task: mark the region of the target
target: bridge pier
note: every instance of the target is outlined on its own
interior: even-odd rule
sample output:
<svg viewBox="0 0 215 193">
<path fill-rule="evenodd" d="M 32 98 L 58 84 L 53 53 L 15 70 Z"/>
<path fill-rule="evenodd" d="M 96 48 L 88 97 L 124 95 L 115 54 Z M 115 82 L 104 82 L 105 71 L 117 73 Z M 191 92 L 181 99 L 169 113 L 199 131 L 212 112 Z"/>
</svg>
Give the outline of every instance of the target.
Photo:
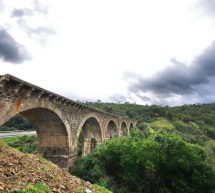
<svg viewBox="0 0 215 193">
<path fill-rule="evenodd" d="M 102 140 L 98 138 L 85 138 L 84 141 L 84 145 L 82 153 L 83 158 L 84 157 L 91 153 L 98 145 L 102 144 Z"/>
<path fill-rule="evenodd" d="M 71 166 L 73 166 L 74 163 L 76 159 L 76 155 L 75 157 L 61 156 L 58 156 L 54 157 L 45 157 L 46 159 L 57 165 L 63 169 L 67 171 L 68 171 Z"/>
</svg>

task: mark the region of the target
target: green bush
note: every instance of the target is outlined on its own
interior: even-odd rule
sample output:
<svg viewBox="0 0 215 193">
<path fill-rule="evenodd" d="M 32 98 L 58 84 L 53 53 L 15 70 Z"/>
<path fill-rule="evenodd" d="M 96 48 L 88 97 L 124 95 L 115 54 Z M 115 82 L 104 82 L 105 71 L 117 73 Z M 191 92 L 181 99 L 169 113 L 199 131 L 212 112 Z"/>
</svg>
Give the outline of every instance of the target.
<svg viewBox="0 0 215 193">
<path fill-rule="evenodd" d="M 13 127 L 9 127 L 4 125 L 5 126 L 1 126 L 0 129 L 0 131 L 8 131 L 15 130 L 17 129 Z"/>
<path fill-rule="evenodd" d="M 164 129 L 168 130 L 172 130 L 174 127 L 174 125 L 166 119 L 164 118 L 159 118 L 154 121 L 150 123 L 148 123 L 148 126 L 155 130 Z"/>
<path fill-rule="evenodd" d="M 213 165 L 215 168 L 215 140 L 211 140 L 205 143 L 205 149 L 209 158 L 209 160 L 212 166 Z"/>
<path fill-rule="evenodd" d="M 2 140 L 7 144 L 12 147 L 17 149 L 22 152 L 27 153 L 36 153 L 38 150 L 38 139 L 36 135 L 23 135 L 25 136 L 20 136 L 5 138 L 0 139 Z"/>
<path fill-rule="evenodd" d="M 40 182 L 34 185 L 31 184 L 27 185 L 27 187 L 19 191 L 15 191 L 18 193 L 51 193 L 51 191 L 48 186 L 48 185 L 42 182 Z"/>
<path fill-rule="evenodd" d="M 211 138 L 215 140 L 215 129 L 213 128 L 207 128 L 205 129 L 207 134 L 210 138 Z"/>
<path fill-rule="evenodd" d="M 0 131 L 5 131 L 12 130 L 10 131 L 17 130 L 34 130 L 34 128 L 32 124 L 23 116 L 21 114 L 17 114 L 17 115 L 8 120 L 4 125 L 0 127 Z"/>
<path fill-rule="evenodd" d="M 117 193 L 146 193 L 150 192 L 157 193 L 180 193 L 184 192 L 189 193 L 201 192 L 207 193 L 212 192 L 215 185 L 215 175 L 214 171 L 208 162 L 207 156 L 202 147 L 195 145 L 186 142 L 176 135 L 165 133 L 158 133 L 146 139 L 142 131 L 133 129 L 130 136 L 125 136 L 118 138 L 111 139 L 104 144 L 100 146 L 91 154 L 85 158 L 79 159 L 76 163 L 73 173 L 78 176 L 93 183 L 96 183 L 104 185 L 108 188 Z"/>
</svg>

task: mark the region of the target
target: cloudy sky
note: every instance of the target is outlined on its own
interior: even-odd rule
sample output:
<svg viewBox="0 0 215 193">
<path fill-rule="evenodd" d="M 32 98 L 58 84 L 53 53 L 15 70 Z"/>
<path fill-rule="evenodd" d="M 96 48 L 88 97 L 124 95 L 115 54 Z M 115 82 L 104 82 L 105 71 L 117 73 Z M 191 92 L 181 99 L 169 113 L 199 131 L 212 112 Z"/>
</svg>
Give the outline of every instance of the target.
<svg viewBox="0 0 215 193">
<path fill-rule="evenodd" d="M 127 101 L 142 104 L 177 105 L 192 103 L 198 103 L 215 102 L 215 0 L 110 0 L 106 1 L 100 0 L 80 0 L 76 1 L 66 0 L 62 1 L 58 0 L 0 0 L 0 74 L 8 73 L 47 89 L 75 100 L 86 100 L 91 101 L 99 99 L 103 101 L 123 102 Z"/>
</svg>

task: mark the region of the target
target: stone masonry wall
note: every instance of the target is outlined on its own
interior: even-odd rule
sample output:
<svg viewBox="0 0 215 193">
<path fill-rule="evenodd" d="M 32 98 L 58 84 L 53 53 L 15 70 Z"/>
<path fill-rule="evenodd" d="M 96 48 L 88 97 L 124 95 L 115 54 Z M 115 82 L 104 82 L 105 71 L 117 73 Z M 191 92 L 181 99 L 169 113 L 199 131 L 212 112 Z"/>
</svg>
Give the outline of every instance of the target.
<svg viewBox="0 0 215 193">
<path fill-rule="evenodd" d="M 40 150 L 42 155 L 62 167 L 67 169 L 74 161 L 76 159 L 78 139 L 84 123 L 90 118 L 95 118 L 100 126 L 101 132 L 101 139 L 97 139 L 97 144 L 102 144 L 105 140 L 105 133 L 107 130 L 108 123 L 112 120 L 116 124 L 118 136 L 122 135 L 121 128 L 122 122 L 125 122 L 129 133 L 129 127 L 131 123 L 136 124 L 136 122 L 127 118 L 123 118 L 115 115 L 106 113 L 86 106 L 36 86 L 19 79 L 10 75 L 6 75 L 4 76 L 0 76 L 0 126 L 4 124 L 8 120 L 17 114 L 22 114 L 27 118 L 35 125 L 39 140 Z M 86 154 L 90 153 L 90 139 L 85 139 L 86 144 L 88 145 Z"/>
</svg>

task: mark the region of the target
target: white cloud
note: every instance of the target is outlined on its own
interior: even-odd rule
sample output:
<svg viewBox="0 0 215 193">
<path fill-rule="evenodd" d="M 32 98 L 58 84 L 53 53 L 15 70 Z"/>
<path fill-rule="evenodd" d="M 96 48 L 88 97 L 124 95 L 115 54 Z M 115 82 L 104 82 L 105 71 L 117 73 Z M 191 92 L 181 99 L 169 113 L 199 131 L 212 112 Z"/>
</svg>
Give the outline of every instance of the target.
<svg viewBox="0 0 215 193">
<path fill-rule="evenodd" d="M 184 1 L 186 0 L 179 0 L 175 1 L 169 0 L 158 1 L 154 0 L 139 0 L 135 1 L 127 0 L 111 0 L 107 1 L 97 0 L 88 1 L 86 0 L 74 1 L 64 0 L 66 1 L 52 0 L 36 1 L 22 0 L 15 2 L 12 0 L 4 0 L 5 10 L 0 16 L 5 21 L 4 25 L 10 32 L 17 41 L 22 42 L 31 54 L 33 59 L 20 66 L 16 67 L 7 63 L 0 63 L 0 73 L 11 73 L 36 84 L 64 95 L 84 98 L 108 100 L 110 96 L 117 95 L 121 95 L 137 99 L 136 95 L 131 97 L 127 88 L 127 82 L 124 81 L 123 76 L 125 72 L 137 73 L 144 77 L 150 77 L 159 70 L 163 69 L 169 64 L 169 60 L 174 57 L 183 62 L 190 61 L 206 47 L 210 44 L 214 37 L 214 25 L 209 17 L 199 17 L 201 10 L 195 8 L 196 0 Z M 40 36 L 29 36 L 24 28 L 20 27 L 20 18 L 9 17 L 14 9 L 29 9 L 35 12 L 34 14 L 27 14 L 23 24 L 31 29 L 36 29 L 39 27 L 48 27 L 55 30 L 56 34 L 51 36 L 48 34 L 42 38 L 48 41 L 43 45 L 40 41 Z M 144 103 L 138 99 L 137 102 Z"/>
</svg>

